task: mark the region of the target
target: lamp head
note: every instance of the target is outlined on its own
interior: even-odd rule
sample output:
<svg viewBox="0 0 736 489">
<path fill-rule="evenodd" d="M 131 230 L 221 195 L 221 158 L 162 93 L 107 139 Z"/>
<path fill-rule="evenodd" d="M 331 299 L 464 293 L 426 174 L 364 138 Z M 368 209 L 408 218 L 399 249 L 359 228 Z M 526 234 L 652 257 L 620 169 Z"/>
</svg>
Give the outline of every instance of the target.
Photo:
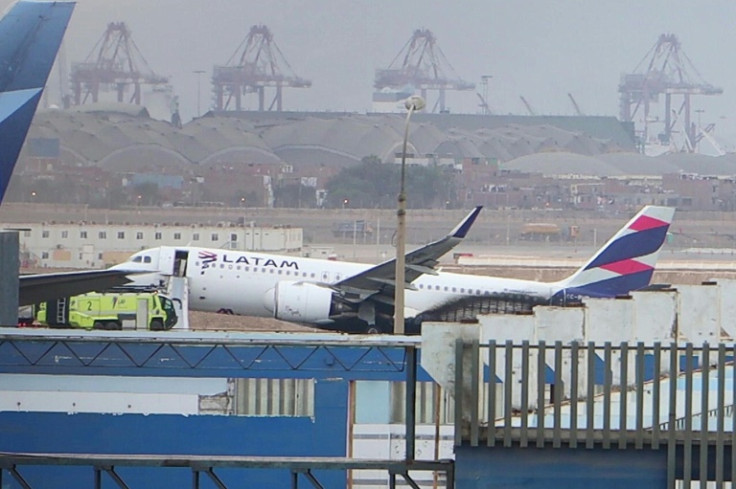
<svg viewBox="0 0 736 489">
<path fill-rule="evenodd" d="M 407 110 L 411 110 L 413 108 L 414 111 L 419 111 L 425 108 L 426 104 L 425 100 L 420 96 L 416 95 L 412 95 L 405 100 L 405 106 Z"/>
</svg>

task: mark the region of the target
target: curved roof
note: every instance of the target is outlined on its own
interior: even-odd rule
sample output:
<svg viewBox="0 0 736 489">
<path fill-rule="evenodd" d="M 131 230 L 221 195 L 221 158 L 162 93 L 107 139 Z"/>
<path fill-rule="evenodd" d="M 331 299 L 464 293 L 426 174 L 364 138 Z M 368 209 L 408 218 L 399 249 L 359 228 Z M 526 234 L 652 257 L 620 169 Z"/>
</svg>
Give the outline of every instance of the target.
<svg viewBox="0 0 736 489">
<path fill-rule="evenodd" d="M 144 109 L 135 106 L 113 105 L 71 110 L 50 110 L 37 113 L 28 138 L 59 138 L 63 160 L 77 165 L 99 165 L 132 171 L 157 168 L 165 172 L 183 171 L 190 163 L 211 166 L 222 164 L 276 164 L 338 166 L 354 164 L 367 156 L 375 155 L 384 161 L 392 161 L 401 150 L 406 121 L 405 114 L 277 113 L 212 113 L 191 121 L 180 129 L 165 121 L 151 119 Z M 651 158 L 637 154 L 622 141 L 620 124 L 612 118 L 494 117 L 415 114 L 410 125 L 408 150 L 420 155 L 432 154 L 457 158 L 486 158 L 499 160 L 504 168 L 549 174 L 581 174 L 602 176 L 628 174 L 657 174 L 687 172 L 709 175 L 736 175 L 736 157 L 729 155 L 717 158 L 685 154 L 672 154 Z M 585 121 L 590 122 L 596 130 L 586 131 Z"/>
<path fill-rule="evenodd" d="M 612 165 L 594 157 L 563 152 L 550 152 L 527 155 L 512 160 L 502 165 L 503 169 L 551 175 L 559 174 L 572 175 L 615 176 L 624 174 L 621 170 Z"/>
</svg>

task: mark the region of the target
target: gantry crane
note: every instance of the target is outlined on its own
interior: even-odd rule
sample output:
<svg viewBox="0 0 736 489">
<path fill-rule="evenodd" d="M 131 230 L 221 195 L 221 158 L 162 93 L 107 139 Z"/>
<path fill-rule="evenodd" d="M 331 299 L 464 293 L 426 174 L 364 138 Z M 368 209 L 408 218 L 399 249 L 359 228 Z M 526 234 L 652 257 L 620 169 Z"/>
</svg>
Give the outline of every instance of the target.
<svg viewBox="0 0 736 489">
<path fill-rule="evenodd" d="M 376 69 L 374 87 L 379 90 L 389 89 L 396 90 L 401 90 L 409 86 L 421 91 L 421 95 L 426 99 L 428 90 L 435 90 L 439 92 L 438 98 L 431 112 L 445 112 L 445 94 L 446 90 L 466 91 L 475 89 L 475 85 L 457 78 L 452 67 L 437 44 L 437 40 L 431 31 L 424 29 L 416 29 L 409 40 L 386 69 Z"/>
<path fill-rule="evenodd" d="M 530 116 L 536 116 L 536 113 L 532 107 L 523 95 L 520 95 L 520 99 L 525 107 L 527 111 Z"/>
<path fill-rule="evenodd" d="M 568 97 L 572 104 L 574 109 L 577 116 L 583 116 L 585 115 L 580 108 L 577 102 L 573 96 L 572 93 L 567 93 Z"/>
<path fill-rule="evenodd" d="M 267 110 L 282 111 L 282 91 L 283 87 L 300 88 L 311 87 L 311 81 L 295 75 L 291 67 L 275 43 L 271 32 L 266 25 L 253 25 L 245 39 L 224 66 L 214 66 L 212 81 L 215 98 L 215 109 L 226 110 L 233 108 L 238 111 L 242 110 L 243 104 L 242 98 L 249 93 L 256 93 L 258 97 L 258 106 L 260 111 L 266 110 L 265 101 L 266 88 L 274 88 L 275 94 Z M 234 107 L 230 106 L 234 98 Z"/>
<path fill-rule="evenodd" d="M 676 119 L 673 114 L 681 116 L 683 121 L 684 135 L 687 139 L 685 148 L 694 148 L 697 130 L 691 123 L 691 95 L 718 95 L 723 93 L 723 89 L 705 82 L 683 50 L 676 36 L 672 34 L 661 34 L 652 48 L 637 66 L 632 74 L 623 75 L 619 86 L 620 100 L 620 116 L 623 121 L 632 122 L 641 114 L 643 123 L 637 131 L 645 144 L 649 138 L 649 125 L 653 120 L 650 115 L 650 104 L 657 102 L 661 94 L 665 97 L 664 117 L 664 131 L 657 136 L 662 143 L 669 144 L 671 139 Z M 682 96 L 682 102 L 678 111 L 672 108 L 673 96 Z"/>
<path fill-rule="evenodd" d="M 124 22 L 109 23 L 106 30 L 83 63 L 73 63 L 70 77 L 73 96 L 72 104 L 79 105 L 90 101 L 94 103 L 98 102 L 100 90 L 110 89 L 117 92 L 117 102 L 125 102 L 124 97 L 130 85 L 134 87 L 127 103 L 141 104 L 141 84 L 160 85 L 168 84 L 168 78 L 155 74 L 150 68 L 132 39 L 130 31 Z"/>
</svg>

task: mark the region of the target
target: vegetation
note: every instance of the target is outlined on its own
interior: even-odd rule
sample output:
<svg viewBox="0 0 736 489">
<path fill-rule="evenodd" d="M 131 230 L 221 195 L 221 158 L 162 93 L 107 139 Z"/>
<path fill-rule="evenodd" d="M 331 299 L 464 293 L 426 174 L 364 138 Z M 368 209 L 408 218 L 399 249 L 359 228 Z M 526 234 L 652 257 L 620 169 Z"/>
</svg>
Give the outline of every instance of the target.
<svg viewBox="0 0 736 489">
<path fill-rule="evenodd" d="M 360 164 L 343 170 L 327 183 L 327 196 L 325 207 L 338 208 L 342 207 L 365 208 L 391 208 L 396 206 L 400 185 L 400 165 L 382 163 L 378 157 L 370 156 L 362 159 Z M 431 208 L 446 207 L 448 201 L 454 200 L 454 177 L 451 171 L 438 166 L 425 166 L 411 165 L 406 167 L 405 186 L 407 197 L 407 206 L 411 208 Z"/>
</svg>

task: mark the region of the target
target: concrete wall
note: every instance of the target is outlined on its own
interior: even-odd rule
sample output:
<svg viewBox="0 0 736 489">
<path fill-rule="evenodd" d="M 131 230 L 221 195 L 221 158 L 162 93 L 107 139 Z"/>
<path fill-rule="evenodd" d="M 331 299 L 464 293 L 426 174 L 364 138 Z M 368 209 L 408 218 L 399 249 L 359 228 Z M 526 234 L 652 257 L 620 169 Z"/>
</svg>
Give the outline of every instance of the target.
<svg viewBox="0 0 736 489">
<path fill-rule="evenodd" d="M 517 345 L 524 341 L 535 342 L 546 341 L 546 384 L 553 384 L 553 347 L 557 340 L 563 344 L 580 343 L 579 361 L 584 365 L 587 360 L 586 344 L 592 342 L 601 347 L 606 342 L 616 345 L 627 341 L 630 345 L 627 373 L 627 384 L 634 381 L 636 373 L 632 355 L 637 341 L 650 346 L 657 342 L 663 345 L 692 343 L 698 345 L 733 341 L 736 336 L 736 281 L 725 279 L 703 285 L 683 285 L 673 289 L 633 292 L 630 297 L 615 299 L 586 299 L 583 307 L 566 308 L 549 306 L 537 306 L 532 315 L 488 315 L 479 317 L 478 325 L 438 323 L 424 323 L 423 328 L 423 367 L 446 389 L 454 389 L 455 338 L 461 338 L 466 342 L 477 338 L 483 345 L 494 339 L 500 346 L 509 340 Z M 571 393 L 569 352 L 563 352 L 562 375 L 564 395 Z M 506 359 L 500 349 L 496 358 L 495 373 L 501 382 L 506 377 Z M 621 353 L 613 352 L 612 383 L 620 382 Z M 511 378 L 520 378 L 522 365 L 522 357 L 518 353 L 513 357 Z M 585 369 L 581 369 L 578 379 L 578 391 L 583 392 L 588 381 Z M 538 352 L 532 348 L 528 354 L 530 368 L 536 368 Z M 521 405 L 520 392 L 514 390 L 512 402 L 516 407 Z M 529 392 L 536 392 L 536 376 L 529 380 Z M 603 370 L 597 369 L 595 383 L 602 384 Z M 529 400 L 531 408 L 536 406 L 533 395 Z M 496 390 L 504 388 L 499 382 Z M 600 358 L 595 363 L 600 366 Z"/>
<path fill-rule="evenodd" d="M 501 342 L 512 340 L 516 342 L 523 340 L 569 343 L 573 341 L 602 343 L 641 342 L 650 345 L 657 341 L 667 345 L 672 342 L 701 344 L 705 342 L 712 344 L 736 339 L 736 281 L 724 279 L 704 285 L 680 285 L 673 289 L 633 292 L 630 297 L 615 299 L 585 299 L 583 308 L 564 308 L 549 306 L 536 306 L 533 315 L 512 317 L 493 315 L 479 317 L 481 342 L 486 342 L 491 339 Z"/>
</svg>

